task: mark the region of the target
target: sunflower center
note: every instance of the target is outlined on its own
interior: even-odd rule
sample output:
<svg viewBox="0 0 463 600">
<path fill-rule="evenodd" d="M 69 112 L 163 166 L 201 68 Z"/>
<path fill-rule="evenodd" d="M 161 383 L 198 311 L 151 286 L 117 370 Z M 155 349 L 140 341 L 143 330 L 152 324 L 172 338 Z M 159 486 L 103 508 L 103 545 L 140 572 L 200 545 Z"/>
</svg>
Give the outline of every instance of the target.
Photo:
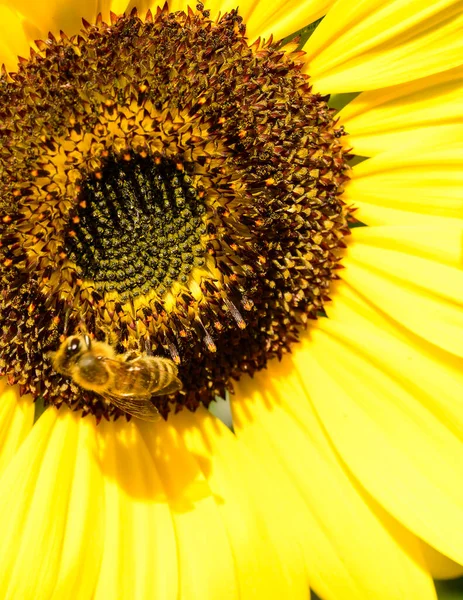
<svg viewBox="0 0 463 600">
<path fill-rule="evenodd" d="M 75 226 L 66 235 L 65 250 L 80 269 L 85 279 L 93 281 L 98 292 L 117 292 L 122 301 L 153 291 L 162 297 L 175 281 L 185 284 L 194 265 L 200 266 L 204 263 L 201 236 L 207 229 L 201 218 L 205 211 L 205 205 L 199 198 L 189 176 L 171 161 L 164 159 L 126 155 L 123 160 L 112 157 L 98 173 L 90 175 L 81 185 L 77 211 L 72 220 Z"/>
<path fill-rule="evenodd" d="M 265 367 L 268 361 L 290 350 L 303 327 L 322 313 L 343 252 L 348 210 L 340 199 L 348 170 L 341 129 L 323 97 L 312 93 L 309 77 L 302 73 L 303 58 L 296 48 L 272 42 L 249 45 L 241 17 L 233 10 L 213 22 L 200 4 L 197 11 L 170 13 L 166 7 L 141 19 L 136 13 L 113 19 L 109 26 L 100 18 L 77 36 L 38 42 L 39 51 L 0 83 L 1 123 L 0 186 L 0 275 L 3 283 L 0 298 L 0 365 L 9 381 L 55 405 L 65 402 L 74 408 L 108 418 L 122 413 L 98 393 L 83 388 L 71 377 L 56 373 L 47 355 L 68 337 L 84 332 L 93 339 L 110 341 L 116 353 L 150 354 L 174 360 L 183 388 L 173 396 L 152 397 L 162 415 L 185 406 L 192 410 L 232 388 L 232 380 Z"/>
</svg>

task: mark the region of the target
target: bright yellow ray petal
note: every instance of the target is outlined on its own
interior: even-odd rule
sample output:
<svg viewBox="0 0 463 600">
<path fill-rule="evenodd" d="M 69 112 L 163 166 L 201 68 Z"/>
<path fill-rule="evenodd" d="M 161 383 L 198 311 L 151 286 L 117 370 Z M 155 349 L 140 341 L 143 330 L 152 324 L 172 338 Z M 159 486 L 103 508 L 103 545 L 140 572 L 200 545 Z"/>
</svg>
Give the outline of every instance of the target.
<svg viewBox="0 0 463 600">
<path fill-rule="evenodd" d="M 63 539 L 59 572 L 54 590 L 49 600 L 63 600 L 69 597 L 70 589 L 75 598 L 92 598 L 101 562 L 103 532 L 104 534 L 103 519 L 99 517 L 104 514 L 105 508 L 103 497 L 103 483 L 99 464 L 95 459 L 98 452 L 95 422 L 90 418 L 82 419 L 80 415 L 67 413 L 64 418 L 69 421 L 68 426 L 76 427 L 77 431 L 75 465 L 70 486 L 70 497 L 67 509 L 67 519 Z"/>
<path fill-rule="evenodd" d="M 6 4 L 16 11 L 22 21 L 23 31 L 30 45 L 35 39 L 46 39 L 49 31 L 56 36 L 61 29 L 69 36 L 78 33 L 82 26 L 82 17 L 90 22 L 94 22 L 98 12 L 98 4 L 97 0 L 83 0 L 80 2 L 70 2 L 67 0 L 47 0 L 46 3 L 35 2 L 34 0 L 9 0 Z"/>
<path fill-rule="evenodd" d="M 409 330 L 439 347 L 459 356 L 463 355 L 463 312 L 461 308 L 463 301 L 463 270 L 421 257 L 390 249 L 386 243 L 381 247 L 365 243 L 360 230 L 354 236 L 354 241 L 349 246 L 348 255 L 343 263 L 346 268 L 342 275 L 343 279 L 356 289 L 388 315 Z"/>
<path fill-rule="evenodd" d="M 405 239 L 394 240 L 390 231 L 391 239 L 388 235 L 380 236 L 370 236 L 362 231 L 355 234 L 355 241 L 349 249 L 348 257 L 344 263 L 347 268 L 345 280 L 349 280 L 348 273 L 353 261 L 380 273 L 384 273 L 386 277 L 395 280 L 407 281 L 411 286 L 418 288 L 425 294 L 434 295 L 444 301 L 454 302 L 458 307 L 463 301 L 463 272 L 452 267 L 461 264 L 462 255 L 461 240 L 463 225 L 452 228 L 445 228 L 439 232 L 442 236 L 443 231 L 447 231 L 453 242 L 450 247 L 444 249 L 436 248 L 432 244 L 425 245 L 426 239 L 417 237 L 417 244 L 422 243 L 422 251 L 417 245 L 416 252 L 403 252 L 401 248 L 406 243 Z M 433 254 L 430 260 L 424 255 L 425 250 Z M 446 261 L 446 252 L 450 253 L 450 259 Z M 423 235 L 430 232 L 425 228 Z M 399 229 L 399 235 L 405 233 Z"/>
<path fill-rule="evenodd" d="M 19 390 L 17 386 L 12 387 L 8 386 L 4 378 L 0 380 L 0 474 L 11 460 L 19 447 L 30 431 L 32 427 L 34 419 L 34 406 L 31 396 L 19 397 Z"/>
<path fill-rule="evenodd" d="M 177 552 L 172 521 L 162 482 L 142 437 L 135 423 L 121 419 L 116 422 L 101 423 L 97 430 L 99 465 L 104 478 L 104 509 L 105 531 L 103 557 L 94 596 L 95 600 L 126 598 L 161 598 L 171 600 L 178 598 L 178 579 Z"/>
<path fill-rule="evenodd" d="M 218 16 L 237 9 L 246 26 L 246 33 L 251 43 L 258 37 L 269 38 L 273 32 L 274 39 L 279 39 L 298 30 L 324 14 L 333 0 L 304 0 L 300 1 L 294 0 L 276 0 L 271 4 L 273 9 L 269 10 L 267 5 L 258 0 L 245 0 L 241 3 L 234 0 L 213 0 L 204 3 L 206 8 L 211 11 L 211 18 L 214 19 Z M 272 31 L 271 27 L 272 23 L 276 29 Z M 280 35 L 283 30 L 288 32 Z"/>
<path fill-rule="evenodd" d="M 144 17 L 149 9 L 154 15 L 158 7 L 162 8 L 166 0 L 108 0 L 108 12 L 110 10 L 117 15 L 121 15 L 124 13 L 129 14 L 132 9 L 136 8 L 140 17 Z M 182 3 L 186 6 L 186 2 Z"/>
<path fill-rule="evenodd" d="M 171 509 L 178 544 L 181 597 L 216 598 L 280 598 L 290 593 L 291 598 L 306 599 L 308 586 L 305 574 L 295 559 L 298 555 L 297 551 L 282 551 L 285 540 L 278 537 L 278 545 L 267 531 L 268 523 L 262 517 L 262 509 L 253 503 L 261 490 L 256 483 L 257 472 L 249 466 L 250 458 L 240 456 L 240 447 L 227 428 L 205 410 L 199 410 L 194 416 L 186 412 L 170 416 L 167 425 L 163 423 L 154 426 L 138 423 L 158 469 Z M 278 552 L 284 554 L 285 561 L 279 559 Z M 287 565 L 288 556 L 292 559 Z"/>
<path fill-rule="evenodd" d="M 195 456 L 214 494 L 218 509 L 226 525 L 236 567 L 240 599 L 267 598 L 280 598 L 303 599 L 307 598 L 308 582 L 300 549 L 289 537 L 286 525 L 286 515 L 291 506 L 286 504 L 284 496 L 274 494 L 274 484 L 267 479 L 256 466 L 252 458 L 226 427 L 203 408 L 194 413 L 195 428 L 191 426 L 191 417 L 184 412 L 179 414 L 177 425 L 191 455 Z M 265 564 L 265 574 L 261 571 Z"/>
<path fill-rule="evenodd" d="M 118 15 L 122 15 L 128 8 L 130 11 L 130 3 L 126 0 L 111 0 L 109 3 L 109 8 L 114 14 Z M 141 3 L 139 8 L 140 12 L 144 9 L 144 4 L 148 5 L 146 9 L 151 8 L 151 5 L 156 4 L 151 2 L 144 2 L 146 3 Z"/>
<path fill-rule="evenodd" d="M 462 356 L 462 312 L 460 307 L 451 301 L 449 302 L 437 293 L 430 292 L 422 289 L 420 285 L 410 285 L 402 278 L 397 279 L 387 276 L 387 267 L 388 261 L 392 262 L 391 269 L 399 268 L 400 256 L 382 252 L 381 258 L 382 263 L 382 270 L 379 274 L 372 265 L 362 263 L 362 258 L 359 262 L 349 261 L 349 274 L 343 278 L 355 289 L 360 290 L 375 304 L 388 315 L 417 335 L 441 348 L 459 356 Z M 422 276 L 425 277 L 426 266 L 423 262 L 418 268 L 422 268 Z M 442 278 L 449 274 L 449 270 L 440 272 Z M 369 253 L 369 257 L 374 263 L 374 253 Z M 408 260 L 406 266 L 410 267 L 412 261 Z"/>
<path fill-rule="evenodd" d="M 30 42 L 24 30 L 24 20 L 13 7 L 3 4 L 0 7 L 0 63 L 4 63 L 8 71 L 16 70 L 18 55 L 25 57 L 29 56 L 29 52 Z"/>
<path fill-rule="evenodd" d="M 415 146 L 435 148 L 436 136 L 441 138 L 441 144 L 456 139 L 463 140 L 463 68 L 459 67 L 444 72 L 386 89 L 367 92 L 361 94 L 339 112 L 340 121 L 349 133 L 348 142 L 357 154 L 364 156 L 371 156 L 381 152 L 398 150 L 403 151 L 404 147 Z"/>
<path fill-rule="evenodd" d="M 441 226 L 450 225 L 455 218 L 459 221 L 463 218 L 462 171 L 463 155 L 461 146 L 448 146 L 424 152 L 407 150 L 382 154 L 356 165 L 351 172 L 351 180 L 347 183 L 343 199 L 357 208 L 355 215 L 361 221 L 369 225 L 394 225 L 392 224 Z M 463 126 L 460 132 L 463 140 Z"/>
<path fill-rule="evenodd" d="M 257 1 L 252 2 L 253 10 L 246 15 L 243 14 L 246 8 L 243 4 L 239 4 L 239 11 L 244 17 L 244 21 L 246 25 L 246 35 L 252 43 L 256 38 L 260 37 L 268 40 L 273 35 L 273 40 L 279 40 L 297 31 L 303 27 L 315 21 L 327 13 L 334 0 L 280 0 L 277 2 L 273 2 L 271 11 L 265 2 Z M 232 5 L 232 1 L 226 4 Z"/>
<path fill-rule="evenodd" d="M 353 352 L 362 353 L 367 347 L 369 359 L 411 394 L 419 398 L 421 403 L 438 419 L 459 438 L 463 441 L 463 405 L 461 401 L 461 391 L 463 387 L 463 360 L 448 354 L 409 332 L 389 318 L 345 283 L 340 281 L 333 291 L 334 302 L 327 307 L 328 319 L 321 319 L 316 327 L 349 344 Z"/>
<path fill-rule="evenodd" d="M 376 225 L 398 223 L 421 223 L 438 224 L 438 218 L 463 220 L 463 146 L 459 148 L 441 148 L 424 152 L 389 152 L 365 161 L 353 167 L 350 180 L 347 184 L 343 199 L 357 207 L 356 217 L 368 224 Z M 407 220 L 405 216 L 410 214 L 415 216 Z"/>
<path fill-rule="evenodd" d="M 80 548 L 79 565 L 88 567 L 85 571 L 86 580 L 78 582 L 76 589 L 91 590 L 96 569 L 93 564 L 98 554 L 99 537 L 84 535 L 91 531 L 98 531 L 97 523 L 101 510 L 99 503 L 100 492 L 97 486 L 92 489 L 92 508 L 69 515 L 69 508 L 79 501 L 84 504 L 87 500 L 79 488 L 77 498 L 70 496 L 78 491 L 73 486 L 74 475 L 81 466 L 76 460 L 80 420 L 64 408 L 60 413 L 54 409 L 48 409 L 40 418 L 0 478 L 0 525 L 2 533 L 0 540 L 0 555 L 2 563 L 2 576 L 0 582 L 0 596 L 6 600 L 23 599 L 51 598 L 59 580 L 67 575 L 61 572 L 61 556 L 65 565 L 69 566 L 69 540 L 64 540 L 65 531 L 72 535 L 75 544 L 74 553 Z M 71 582 L 75 574 L 75 564 L 69 574 Z M 92 561 L 88 566 L 86 556 Z M 83 517 L 84 522 L 76 520 Z"/>
<path fill-rule="evenodd" d="M 144 424 L 139 426 L 159 474 L 170 510 L 177 546 L 179 577 L 179 597 L 215 598 L 234 599 L 238 597 L 234 563 L 226 531 L 217 509 L 216 501 L 208 483 L 194 457 L 189 453 L 181 436 L 175 425 L 176 421 L 175 417 L 166 422 L 155 423 L 154 427 Z"/>
<path fill-rule="evenodd" d="M 401 226 L 367 227 L 358 229 L 353 232 L 354 245 L 359 244 L 365 245 L 371 248 L 381 248 L 401 252 L 418 257 L 424 258 L 450 267 L 461 268 L 463 257 L 463 248 L 462 244 L 463 224 L 459 221 L 451 221 L 444 225 L 436 224 L 434 227 L 430 225 L 422 226 Z"/>
<path fill-rule="evenodd" d="M 454 219 L 447 217 L 443 217 L 437 214 L 436 215 L 418 212 L 407 211 L 394 207 L 394 202 L 391 202 L 392 206 L 389 206 L 387 202 L 383 204 L 371 204 L 367 202 L 359 201 L 355 205 L 358 209 L 354 214 L 359 220 L 368 225 L 377 226 L 402 224 L 408 226 L 422 225 L 432 227 L 434 223 L 439 226 L 452 226 Z"/>
<path fill-rule="evenodd" d="M 463 566 L 458 564 L 441 554 L 424 542 L 422 542 L 422 549 L 425 560 L 434 579 L 451 579 L 463 576 Z"/>
<path fill-rule="evenodd" d="M 165 0 L 110 0 L 110 10 L 116 14 L 119 15 L 124 13 L 129 14 L 132 9 L 136 7 L 140 16 L 144 16 L 149 9 L 154 15 L 158 8 L 163 8 L 165 4 Z M 195 9 L 196 3 L 190 3 L 186 0 L 168 0 L 168 7 L 170 12 L 187 11 L 189 6 L 193 9 Z M 208 4 L 205 8 L 210 9 L 211 7 L 208 2 L 204 4 Z"/>
<path fill-rule="evenodd" d="M 325 93 L 336 93 L 368 90 L 395 85 L 434 74 L 462 64 L 463 48 L 463 13 L 461 0 L 394 0 L 385 3 L 381 0 L 369 0 L 353 3 L 349 0 L 338 0 L 304 47 L 308 54 L 307 72 L 312 76 L 316 90 Z"/>
<path fill-rule="evenodd" d="M 290 357 L 285 357 L 282 363 L 272 361 L 267 372 L 261 372 L 252 380 L 246 377 L 238 383 L 236 396 L 232 400 L 234 420 L 238 439 L 244 443 L 275 483 L 275 491 L 286 499 L 288 506 L 286 518 L 287 526 L 298 537 L 305 551 L 310 580 L 317 593 L 327 600 L 363 600 L 367 598 L 386 600 L 397 598 L 422 600 L 435 598 L 432 583 L 424 567 L 416 539 L 391 519 L 373 502 L 362 491 L 346 471 L 333 450 L 311 408 L 310 400 Z"/>
<path fill-rule="evenodd" d="M 355 332 L 364 347 L 364 352 L 353 352 L 352 343 L 316 328 L 310 341 L 303 342 L 295 355 L 295 360 L 302 372 L 310 374 L 305 383 L 321 421 L 340 455 L 361 483 L 398 520 L 439 550 L 459 562 L 463 562 L 463 548 L 460 535 L 463 525 L 463 489 L 454 483 L 463 477 L 463 464 L 461 460 L 463 445 L 447 428 L 410 393 L 369 358 L 368 349 L 371 339 L 362 337 L 362 330 Z"/>
</svg>

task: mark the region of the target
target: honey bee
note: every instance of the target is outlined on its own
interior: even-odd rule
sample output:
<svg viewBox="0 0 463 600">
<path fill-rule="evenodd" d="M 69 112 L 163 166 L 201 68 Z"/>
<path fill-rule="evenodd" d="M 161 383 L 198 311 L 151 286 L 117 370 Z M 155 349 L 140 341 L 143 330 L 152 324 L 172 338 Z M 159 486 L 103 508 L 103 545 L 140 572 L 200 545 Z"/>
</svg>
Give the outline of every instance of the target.
<svg viewBox="0 0 463 600">
<path fill-rule="evenodd" d="M 182 388 L 182 383 L 177 377 L 177 368 L 172 360 L 157 356 L 150 356 L 145 353 L 134 357 L 133 353 L 117 354 L 112 346 L 106 343 L 92 340 L 88 334 L 67 337 L 56 352 L 50 352 L 53 367 L 58 372 L 71 378 L 77 385 L 100 395 L 123 411 L 143 420 L 152 421 L 158 418 L 159 412 L 151 401 L 151 397 L 174 393 Z"/>
</svg>

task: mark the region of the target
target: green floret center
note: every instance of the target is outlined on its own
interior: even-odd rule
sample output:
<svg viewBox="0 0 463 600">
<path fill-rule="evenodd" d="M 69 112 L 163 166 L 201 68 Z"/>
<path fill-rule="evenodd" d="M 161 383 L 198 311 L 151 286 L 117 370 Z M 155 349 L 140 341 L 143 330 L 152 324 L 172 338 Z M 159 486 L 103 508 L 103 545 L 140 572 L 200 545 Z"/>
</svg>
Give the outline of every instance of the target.
<svg viewBox="0 0 463 600">
<path fill-rule="evenodd" d="M 204 262 L 201 235 L 207 231 L 202 219 L 205 209 L 204 204 L 199 198 L 189 176 L 169 160 L 127 155 L 124 159 L 110 158 L 102 170 L 82 182 L 78 208 L 71 221 L 73 225 L 67 236 L 65 248 L 71 259 L 76 263 L 85 279 L 92 280 L 100 293 L 116 291 L 122 300 L 154 291 L 161 297 L 169 290 L 175 281 L 185 284 L 194 265 L 201 266 Z"/>
</svg>

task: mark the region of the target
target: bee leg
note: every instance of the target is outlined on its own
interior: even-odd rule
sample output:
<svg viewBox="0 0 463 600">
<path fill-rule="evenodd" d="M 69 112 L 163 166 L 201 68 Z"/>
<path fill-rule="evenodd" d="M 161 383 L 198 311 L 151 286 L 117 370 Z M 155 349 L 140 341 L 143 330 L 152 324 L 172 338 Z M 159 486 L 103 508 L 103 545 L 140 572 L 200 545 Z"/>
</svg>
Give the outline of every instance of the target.
<svg viewBox="0 0 463 600">
<path fill-rule="evenodd" d="M 153 354 L 150 336 L 149 337 L 149 333 L 147 333 L 143 340 L 143 342 L 144 350 L 147 356 L 153 356 Z"/>
<path fill-rule="evenodd" d="M 63 335 L 67 337 L 67 333 L 69 324 L 69 317 L 71 313 L 71 308 L 67 308 L 65 312 L 64 318 L 63 331 Z"/>
</svg>

